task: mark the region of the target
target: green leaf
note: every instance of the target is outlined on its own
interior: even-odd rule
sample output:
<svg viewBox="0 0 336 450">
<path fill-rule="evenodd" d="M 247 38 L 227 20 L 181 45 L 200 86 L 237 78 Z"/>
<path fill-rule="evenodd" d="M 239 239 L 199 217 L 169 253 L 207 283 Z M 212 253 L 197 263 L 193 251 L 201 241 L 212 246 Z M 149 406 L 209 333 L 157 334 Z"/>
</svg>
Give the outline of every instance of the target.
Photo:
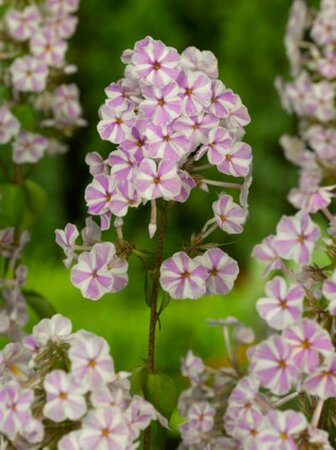
<svg viewBox="0 0 336 450">
<path fill-rule="evenodd" d="M 47 318 L 51 317 L 57 313 L 54 307 L 50 304 L 46 298 L 37 292 L 32 290 L 22 290 L 28 305 L 33 309 L 36 314 L 40 319 Z"/>
<path fill-rule="evenodd" d="M 40 185 L 35 182 L 31 180 L 27 180 L 23 186 L 23 190 L 25 197 L 25 206 L 22 219 L 21 228 L 24 229 L 30 227 L 38 218 L 42 216 L 45 210 L 47 203 L 47 195 L 44 189 Z"/>
<path fill-rule="evenodd" d="M 169 293 L 168 292 L 164 292 L 162 296 L 160 306 L 158 312 L 158 317 L 160 317 L 161 313 L 166 309 L 170 302 L 171 298 Z"/>
<path fill-rule="evenodd" d="M 10 183 L 4 183 L 0 185 L 0 195 L 1 199 L 0 204 L 0 226 L 12 226 L 17 227 L 20 223 L 22 218 L 24 207 L 25 202 L 25 198 L 24 193 L 21 187 Z"/>
<path fill-rule="evenodd" d="M 36 128 L 36 122 L 37 124 L 36 117 L 34 111 L 30 105 L 26 104 L 22 104 L 22 105 L 15 106 L 12 110 L 13 114 L 16 116 L 20 123 L 22 128 L 30 131 L 34 131 Z"/>
<path fill-rule="evenodd" d="M 173 379 L 166 374 L 162 373 L 147 373 L 144 380 L 143 389 L 145 398 L 165 417 L 169 420 L 170 417 L 176 405 L 177 401 L 177 392 L 176 385 Z"/>
<path fill-rule="evenodd" d="M 146 374 L 147 368 L 144 366 L 143 366 L 135 368 L 132 372 L 132 374 L 129 378 L 130 384 L 131 382 L 131 387 L 130 391 L 131 395 L 143 395 L 143 387 L 144 381 Z"/>
</svg>

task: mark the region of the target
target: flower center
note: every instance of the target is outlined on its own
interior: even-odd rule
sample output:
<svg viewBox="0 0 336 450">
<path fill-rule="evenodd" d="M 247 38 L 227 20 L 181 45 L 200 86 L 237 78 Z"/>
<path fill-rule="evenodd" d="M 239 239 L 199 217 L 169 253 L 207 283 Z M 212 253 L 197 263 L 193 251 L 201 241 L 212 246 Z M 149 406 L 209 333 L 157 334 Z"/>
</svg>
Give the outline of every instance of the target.
<svg viewBox="0 0 336 450">
<path fill-rule="evenodd" d="M 227 161 L 231 161 L 232 157 L 231 154 L 226 154 L 225 158 Z"/>
<path fill-rule="evenodd" d="M 93 359 L 91 359 L 88 361 L 88 365 L 90 368 L 94 368 L 96 365 L 97 364 L 95 360 Z"/>
<path fill-rule="evenodd" d="M 182 273 L 181 276 L 183 279 L 189 278 L 190 277 L 190 273 L 186 271 Z"/>
<path fill-rule="evenodd" d="M 244 404 L 244 409 L 245 409 L 247 410 L 251 408 L 252 404 L 249 402 L 248 402 Z"/>
<path fill-rule="evenodd" d="M 153 181 L 155 185 L 156 185 L 160 184 L 160 180 L 161 181 L 159 176 L 157 176 L 153 178 Z"/>
<path fill-rule="evenodd" d="M 170 136 L 168 135 L 166 136 L 164 136 L 164 140 L 167 142 L 171 141 L 170 140 Z"/>
<path fill-rule="evenodd" d="M 161 106 L 163 106 L 165 103 L 164 99 L 162 97 L 160 100 L 159 98 L 158 104 Z"/>
<path fill-rule="evenodd" d="M 108 428 L 103 428 L 101 432 L 101 433 L 103 437 L 107 437 L 109 435 L 109 431 Z"/>
<path fill-rule="evenodd" d="M 218 274 L 218 272 L 216 268 L 214 268 L 210 271 L 210 275 L 213 276 L 217 276 Z"/>
<path fill-rule="evenodd" d="M 256 436 L 257 434 L 257 430 L 256 429 L 252 429 L 251 428 L 250 433 L 252 436 Z"/>
<path fill-rule="evenodd" d="M 98 277 L 98 273 L 95 269 L 92 273 L 92 278 L 96 279 Z"/>
<path fill-rule="evenodd" d="M 283 369 L 287 367 L 287 366 L 286 362 L 282 359 L 281 358 L 278 362 L 279 367 Z"/>
<path fill-rule="evenodd" d="M 301 347 L 304 349 L 310 349 L 311 346 L 309 341 L 306 338 L 305 340 L 301 342 Z"/>
<path fill-rule="evenodd" d="M 61 400 L 66 400 L 67 398 L 68 397 L 66 392 L 60 392 L 59 397 Z"/>
<path fill-rule="evenodd" d="M 199 123 L 195 122 L 197 123 L 193 123 L 195 124 L 191 127 L 196 130 L 197 129 L 199 129 Z"/>
<path fill-rule="evenodd" d="M 193 90 L 191 88 L 187 88 L 185 91 L 186 95 L 190 96 L 192 94 Z"/>
<path fill-rule="evenodd" d="M 288 439 L 288 436 L 286 432 L 281 432 L 280 436 L 281 440 L 285 441 L 286 440 Z"/>
<path fill-rule="evenodd" d="M 285 300 L 280 300 L 280 303 L 279 301 L 281 309 L 286 309 L 288 308 L 287 301 Z"/>
<path fill-rule="evenodd" d="M 154 70 L 159 70 L 161 67 L 160 63 L 156 62 L 154 62 L 153 67 Z"/>
<path fill-rule="evenodd" d="M 326 377 L 331 377 L 333 374 L 334 373 L 330 370 L 326 371 L 324 371 L 323 370 L 322 375 Z"/>
<path fill-rule="evenodd" d="M 123 124 L 123 119 L 119 117 L 116 118 L 116 123 L 119 125 Z"/>
<path fill-rule="evenodd" d="M 301 234 L 297 236 L 297 241 L 302 244 L 305 242 L 305 235 L 303 234 Z"/>
<path fill-rule="evenodd" d="M 222 214 L 219 216 L 222 222 L 225 222 L 227 220 L 225 215 L 223 214 Z"/>
</svg>

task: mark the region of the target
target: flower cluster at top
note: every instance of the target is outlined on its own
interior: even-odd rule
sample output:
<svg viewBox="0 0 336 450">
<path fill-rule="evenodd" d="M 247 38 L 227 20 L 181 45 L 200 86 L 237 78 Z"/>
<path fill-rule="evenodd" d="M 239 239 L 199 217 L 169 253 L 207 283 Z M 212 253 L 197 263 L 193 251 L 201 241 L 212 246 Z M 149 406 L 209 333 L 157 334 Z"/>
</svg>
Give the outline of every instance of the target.
<svg viewBox="0 0 336 450">
<path fill-rule="evenodd" d="M 229 361 L 231 365 L 216 369 L 206 366 L 203 360 L 189 351 L 182 363 L 182 374 L 190 380 L 190 388 L 182 392 L 179 401 L 179 411 L 187 420 L 180 427 L 183 441 L 179 448 L 183 450 L 297 450 L 308 449 L 331 450 L 335 448 L 329 441 L 327 432 L 322 429 L 328 427 L 328 420 L 332 421 L 335 413 L 335 403 L 330 403 L 322 422 L 318 425 L 324 400 L 336 396 L 336 354 L 329 335 L 318 323 L 307 318 L 284 330 L 281 335 L 274 335 L 257 346 L 249 347 L 248 351 L 250 362 L 247 372 L 245 362 L 241 356 L 254 339 L 253 331 L 234 318 L 230 318 L 210 321 L 210 325 L 222 326 Z M 295 411 L 285 404 L 299 400 Z M 295 293 L 288 296 L 295 298 Z"/>
<path fill-rule="evenodd" d="M 130 450 L 138 448 L 140 433 L 154 420 L 159 420 L 162 426 L 167 427 L 167 420 L 157 412 L 151 404 L 139 396 L 130 394 L 129 372 L 114 372 L 114 363 L 109 351 L 109 346 L 104 339 L 84 330 L 72 332 L 72 325 L 69 319 L 58 314 L 49 319 L 44 319 L 34 327 L 32 335 L 27 336 L 20 342 L 8 344 L 0 353 L 1 380 L 0 395 L 0 446 L 2 450 L 12 449 L 23 450 L 42 448 L 56 448 L 60 450 Z"/>
<path fill-rule="evenodd" d="M 35 163 L 47 153 L 53 154 L 66 152 L 66 146 L 58 140 L 64 133 L 68 134 L 76 127 L 84 125 L 85 121 L 81 117 L 82 112 L 79 100 L 79 90 L 75 84 L 60 84 L 62 76 L 76 71 L 76 67 L 66 63 L 65 56 L 68 46 L 67 41 L 75 31 L 78 20 L 74 14 L 78 8 L 79 0 L 46 0 L 42 2 L 29 1 L 20 3 L 23 7 L 19 7 L 19 2 L 8 2 L 8 7 L 4 9 L 0 22 L 1 47 L 0 54 L 1 67 L 0 76 L 2 87 L 0 98 L 0 145 L 12 144 L 12 159 L 16 164 Z"/>
<path fill-rule="evenodd" d="M 299 168 L 300 173 L 298 186 L 290 191 L 288 199 L 293 206 L 311 213 L 322 211 L 335 227 L 335 220 L 328 212 L 328 208 L 334 196 L 335 182 L 334 168 L 336 163 L 336 146 L 335 142 L 336 134 L 335 82 L 336 78 L 336 2 L 332 0 L 322 0 L 319 11 L 309 8 L 304 0 L 295 0 L 292 6 L 285 39 L 285 43 L 290 64 L 292 80 L 286 83 L 279 77 L 276 82 L 283 105 L 287 111 L 296 115 L 299 120 L 299 129 L 298 136 L 283 135 L 281 141 L 287 158 Z"/>
<path fill-rule="evenodd" d="M 70 265 L 73 259 L 76 263 L 71 271 L 71 279 L 86 298 L 97 299 L 107 292 L 114 292 L 124 287 L 127 282 L 127 265 L 126 258 L 133 248 L 125 249 L 122 225 L 128 210 L 149 203 L 151 209 L 148 234 L 153 237 L 157 228 L 157 209 L 164 210 L 168 202 L 187 202 L 192 190 L 199 188 L 207 192 L 213 187 L 220 191 L 218 199 L 212 203 L 212 216 L 198 235 L 194 235 L 189 250 L 178 251 L 162 263 L 160 280 L 162 288 L 174 298 L 198 298 L 208 293 L 226 294 L 231 289 L 238 272 L 237 264 L 224 252 L 218 248 L 209 248 L 204 254 L 198 250 L 202 243 L 217 227 L 229 234 L 241 233 L 247 216 L 247 196 L 251 178 L 251 148 L 241 140 L 245 127 L 250 120 L 246 107 L 242 104 L 240 97 L 218 80 L 217 60 L 211 52 L 189 47 L 180 54 L 173 48 L 166 46 L 163 42 L 147 37 L 135 44 L 134 49 L 125 51 L 121 59 L 126 65 L 124 78 L 106 88 L 107 99 L 100 109 L 98 131 L 102 139 L 117 145 L 105 160 L 96 152 L 88 154 L 86 160 L 94 177 L 84 193 L 90 215 L 99 216 L 101 230 L 108 230 L 112 219 L 117 232 L 118 240 L 115 244 L 95 241 L 89 245 L 85 237 L 83 247 L 75 244 L 79 231 L 69 223 L 65 230 L 57 230 L 57 241 L 66 253 L 66 265 Z M 214 170 L 214 179 L 207 178 L 201 172 Z M 237 193 L 238 201 L 226 192 L 228 188 Z M 228 176 L 243 180 L 238 183 L 227 181 Z M 86 250 L 78 256 L 75 250 Z"/>
<path fill-rule="evenodd" d="M 5 229 L 0 230 L 0 256 L 4 261 L 3 266 L 7 268 L 2 274 L 2 278 L 0 278 L 0 296 L 2 300 L 0 311 L 0 335 L 7 335 L 13 342 L 19 339 L 23 336 L 22 328 L 28 321 L 27 307 L 23 290 L 25 284 L 28 268 L 20 262 L 22 252 L 24 247 L 29 240 L 29 232 L 23 231 L 17 240 L 15 238 L 14 228 L 10 227 Z"/>
</svg>

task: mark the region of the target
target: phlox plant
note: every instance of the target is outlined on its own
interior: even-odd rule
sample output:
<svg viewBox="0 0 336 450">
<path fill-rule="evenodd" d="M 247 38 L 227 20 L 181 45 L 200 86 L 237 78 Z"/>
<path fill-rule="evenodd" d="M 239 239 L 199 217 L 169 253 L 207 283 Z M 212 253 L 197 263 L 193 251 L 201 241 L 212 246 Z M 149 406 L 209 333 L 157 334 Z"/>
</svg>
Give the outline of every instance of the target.
<svg viewBox="0 0 336 450">
<path fill-rule="evenodd" d="M 309 8 L 304 0 L 295 0 L 291 9 L 285 41 L 291 69 L 292 81 L 286 82 L 279 78 L 276 82 L 284 108 L 298 117 L 298 136 L 292 137 L 285 135 L 281 139 L 287 158 L 299 167 L 299 185 L 289 193 L 289 200 L 298 211 L 294 215 L 281 217 L 274 234 L 267 237 L 253 249 L 253 256 L 265 265 L 264 276 L 273 276 L 265 285 L 265 294 L 256 303 L 257 312 L 269 328 L 268 338 L 253 346 L 253 332 L 231 317 L 211 323 L 222 327 L 230 366 L 215 370 L 208 367 L 190 351 L 182 363 L 182 374 L 189 378 L 191 387 L 183 392 L 179 400 L 180 413 L 187 418 L 181 428 L 183 442 L 180 448 L 194 450 L 213 449 L 290 450 L 317 449 L 330 450 L 336 447 L 336 331 L 335 208 L 334 201 L 336 152 L 334 139 L 336 111 L 335 106 L 335 83 L 336 1 L 322 0 L 319 10 Z M 237 358 L 237 352 L 244 346 L 247 359 Z"/>
<path fill-rule="evenodd" d="M 28 320 L 26 300 L 44 314 L 51 315 L 53 310 L 38 293 L 27 291 L 24 287 L 28 269 L 21 261 L 23 247 L 29 240 L 29 228 L 43 212 L 47 200 L 45 190 L 31 178 L 34 167 L 44 155 L 52 155 L 64 153 L 67 149 L 63 139 L 72 133 L 77 127 L 86 124 L 81 116 L 82 112 L 79 100 L 79 90 L 74 83 L 64 83 L 66 76 L 76 71 L 76 67 L 67 63 L 65 58 L 69 40 L 74 33 L 78 22 L 76 15 L 79 2 L 71 0 L 47 1 L 5 1 L 0 8 L 0 83 L 0 167 L 2 177 L 0 187 L 0 228 L 0 246 L 1 269 L 0 276 L 0 335 L 6 335 L 12 340 L 20 339 L 22 335 L 22 328 Z"/>
<path fill-rule="evenodd" d="M 64 230 L 56 230 L 56 241 L 63 248 L 65 255 L 64 263 L 70 270 L 71 281 L 87 299 L 97 301 L 105 295 L 124 289 L 132 275 L 128 275 L 129 262 L 133 256 L 140 259 L 144 266 L 145 290 L 144 298 L 150 310 L 148 349 L 145 365 L 137 369 L 135 375 L 143 395 L 168 419 L 175 405 L 175 384 L 167 375 L 159 371 L 155 364 L 155 333 L 162 312 L 172 299 L 198 299 L 208 294 L 225 295 L 232 289 L 239 270 L 237 262 L 220 248 L 220 244 L 209 242 L 209 237 L 217 228 L 228 234 L 241 234 L 248 213 L 247 208 L 248 191 L 251 181 L 251 147 L 243 142 L 244 128 L 251 119 L 239 96 L 218 79 L 217 58 L 209 51 L 202 51 L 190 46 L 181 53 L 158 40 L 147 37 L 135 43 L 134 49 L 124 51 L 121 59 L 125 65 L 124 78 L 109 85 L 105 90 L 107 98 L 99 110 L 98 132 L 102 140 L 111 142 L 111 152 L 104 158 L 96 151 L 85 156 L 92 178 L 84 193 L 89 216 L 81 234 L 74 224 L 67 224 Z M 210 216 L 200 231 L 196 230 L 186 244 L 183 236 L 175 236 L 176 247 L 166 246 L 169 233 L 169 215 L 175 203 L 186 203 L 198 188 L 210 194 L 217 193 L 217 199 L 204 206 Z M 148 238 L 158 240 L 154 252 L 139 247 L 131 235 L 125 236 L 123 225 L 131 208 L 145 208 L 146 212 L 140 217 L 149 217 L 142 222 L 148 229 Z M 144 434 L 143 449 L 151 448 L 150 428 Z M 112 242 L 104 237 L 104 233 L 112 229 L 115 237 Z"/>
</svg>

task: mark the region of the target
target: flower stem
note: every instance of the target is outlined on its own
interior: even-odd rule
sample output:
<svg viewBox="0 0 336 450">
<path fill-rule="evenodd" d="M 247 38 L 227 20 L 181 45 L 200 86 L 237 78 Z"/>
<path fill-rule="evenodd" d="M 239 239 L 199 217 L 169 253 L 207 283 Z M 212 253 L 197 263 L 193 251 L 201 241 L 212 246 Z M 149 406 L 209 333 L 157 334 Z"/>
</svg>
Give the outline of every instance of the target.
<svg viewBox="0 0 336 450">
<path fill-rule="evenodd" d="M 319 399 L 314 411 L 311 424 L 312 427 L 318 427 L 318 425 L 321 415 L 324 403 L 324 400 L 320 398 L 321 399 Z"/>
<path fill-rule="evenodd" d="M 155 266 L 155 272 L 151 296 L 151 305 L 149 329 L 147 362 L 147 368 L 148 372 L 153 373 L 155 370 L 155 346 L 156 328 L 158 316 L 157 311 L 159 288 L 160 269 L 163 259 L 164 239 L 167 226 L 167 220 L 166 209 L 163 207 L 160 211 L 160 217 L 159 232 Z M 143 450 L 150 450 L 151 446 L 151 430 L 150 426 L 144 432 Z"/>
</svg>

